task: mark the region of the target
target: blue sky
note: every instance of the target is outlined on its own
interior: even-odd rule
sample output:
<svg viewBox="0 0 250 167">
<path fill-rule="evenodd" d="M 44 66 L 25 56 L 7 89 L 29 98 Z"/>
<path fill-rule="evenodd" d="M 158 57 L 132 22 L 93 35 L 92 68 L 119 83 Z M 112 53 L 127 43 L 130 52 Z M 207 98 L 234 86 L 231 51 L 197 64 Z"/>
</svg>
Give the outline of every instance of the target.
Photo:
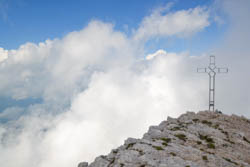
<svg viewBox="0 0 250 167">
<path fill-rule="evenodd" d="M 169 0 L 148 0 L 144 1 L 140 0 L 129 0 L 125 1 L 119 0 L 106 0 L 105 2 L 98 0 L 75 0 L 71 1 L 63 0 L 45 0 L 41 1 L 25 0 L 0 0 L 2 16 L 0 20 L 0 47 L 7 49 L 17 49 L 22 44 L 29 42 L 39 43 L 44 41 L 47 39 L 61 38 L 70 32 L 82 29 L 83 27 L 87 25 L 90 20 L 97 19 L 106 22 L 110 22 L 114 24 L 116 29 L 129 33 L 130 33 L 132 29 L 136 29 L 143 18 L 151 13 L 151 11 L 160 6 L 165 5 L 170 2 L 174 3 L 171 11 L 193 8 L 199 5 L 202 6 L 207 6 L 211 5 L 213 1 L 201 0 L 190 1 L 182 0 L 171 1 Z M 202 40 L 202 43 L 213 43 L 216 39 L 216 33 L 221 31 L 214 28 L 211 30 L 204 30 L 208 32 L 201 34 L 201 37 L 209 37 L 207 41 Z M 197 43 L 193 40 L 191 45 L 196 45 Z M 208 34 L 212 31 L 213 35 Z M 199 44 L 201 39 L 198 38 Z M 178 48 L 174 49 L 178 51 Z"/>
</svg>

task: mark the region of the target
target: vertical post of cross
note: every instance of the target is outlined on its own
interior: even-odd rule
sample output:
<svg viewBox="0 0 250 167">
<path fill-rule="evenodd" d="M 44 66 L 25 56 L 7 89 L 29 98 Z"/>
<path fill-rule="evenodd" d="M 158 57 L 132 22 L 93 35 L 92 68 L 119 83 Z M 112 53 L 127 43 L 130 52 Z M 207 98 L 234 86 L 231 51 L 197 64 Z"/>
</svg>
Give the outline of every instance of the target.
<svg viewBox="0 0 250 167">
<path fill-rule="evenodd" d="M 215 60 L 215 56 L 210 56 L 210 62 L 208 67 L 206 68 L 197 68 L 197 72 L 200 73 L 208 73 L 209 77 L 209 111 L 214 111 L 215 109 L 215 77 L 217 73 L 228 73 L 228 68 L 217 68 L 216 65 Z"/>
<path fill-rule="evenodd" d="M 210 72 L 208 73 L 209 77 L 209 111 L 214 111 L 215 101 L 215 80 L 216 72 L 213 70 L 216 68 L 215 63 L 215 56 L 210 56 L 210 63 L 208 68 L 210 69 Z"/>
</svg>

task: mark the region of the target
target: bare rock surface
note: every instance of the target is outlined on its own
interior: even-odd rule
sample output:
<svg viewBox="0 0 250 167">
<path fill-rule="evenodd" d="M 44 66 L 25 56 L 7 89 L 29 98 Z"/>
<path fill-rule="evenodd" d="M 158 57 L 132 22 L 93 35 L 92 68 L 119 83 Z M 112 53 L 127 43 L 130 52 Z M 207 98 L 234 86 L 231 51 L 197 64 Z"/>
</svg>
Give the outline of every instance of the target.
<svg viewBox="0 0 250 167">
<path fill-rule="evenodd" d="M 188 112 L 175 119 L 170 117 L 157 126 L 151 126 L 146 134 L 140 139 L 128 138 L 123 145 L 116 149 L 112 150 L 109 155 L 97 157 L 94 162 L 89 165 L 86 163 L 81 163 L 83 167 L 250 167 L 250 120 L 245 118 L 234 115 L 230 116 L 217 112 L 202 111 L 198 113 Z"/>
</svg>

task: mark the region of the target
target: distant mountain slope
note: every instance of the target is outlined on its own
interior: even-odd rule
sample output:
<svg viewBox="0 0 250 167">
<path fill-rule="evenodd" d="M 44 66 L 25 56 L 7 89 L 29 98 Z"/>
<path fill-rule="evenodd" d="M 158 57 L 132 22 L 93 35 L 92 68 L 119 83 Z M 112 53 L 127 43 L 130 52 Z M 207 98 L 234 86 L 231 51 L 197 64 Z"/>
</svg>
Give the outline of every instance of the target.
<svg viewBox="0 0 250 167">
<path fill-rule="evenodd" d="M 111 153 L 106 156 L 100 156 L 95 159 L 95 161 L 88 166 L 86 162 L 80 163 L 77 167 L 237 167 L 250 167 L 250 120 L 236 115 L 229 116 L 216 112 L 203 111 L 198 113 L 188 112 L 182 115 L 177 119 L 169 118 L 158 126 L 151 126 L 142 139 L 136 139 L 130 138 L 125 141 L 125 144 L 116 149 L 112 150 Z"/>
</svg>

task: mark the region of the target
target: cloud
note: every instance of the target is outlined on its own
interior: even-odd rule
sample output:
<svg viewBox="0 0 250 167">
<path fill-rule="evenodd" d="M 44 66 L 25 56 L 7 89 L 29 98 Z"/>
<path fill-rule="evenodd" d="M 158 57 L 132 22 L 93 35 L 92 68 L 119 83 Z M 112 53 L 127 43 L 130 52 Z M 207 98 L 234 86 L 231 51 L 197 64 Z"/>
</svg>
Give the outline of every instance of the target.
<svg viewBox="0 0 250 167">
<path fill-rule="evenodd" d="M 172 36 L 187 37 L 192 35 L 197 32 L 201 31 L 206 27 L 210 25 L 209 19 L 209 15 L 208 11 L 204 8 L 200 7 L 190 9 L 186 10 L 182 10 L 174 12 L 169 12 L 165 13 L 165 9 L 160 8 L 154 11 L 151 15 L 144 18 L 138 29 L 135 33 L 135 39 L 138 40 L 144 39 L 145 40 L 156 37 L 165 37 Z"/>
<path fill-rule="evenodd" d="M 62 39 L 48 40 L 43 43 L 36 44 L 30 43 L 21 46 L 18 50 L 2 51 L 0 56 L 6 59 L 1 63 L 0 70 L 1 72 L 0 77 L 4 82 L 0 85 L 0 89 L 3 95 L 12 97 L 16 99 L 23 99 L 29 97 L 38 97 L 42 96 L 45 100 L 56 100 L 60 98 L 63 103 L 68 101 L 67 96 L 68 97 L 87 86 L 87 78 L 83 76 L 87 75 L 96 68 L 103 69 L 107 69 L 112 65 L 119 65 L 119 61 L 129 61 L 130 57 L 130 51 L 133 47 L 129 43 L 124 35 L 119 32 L 113 32 L 111 24 L 105 24 L 97 21 L 93 21 L 84 30 L 77 32 L 72 32 Z M 126 52 L 122 51 L 122 48 L 127 51 Z M 124 56 L 125 52 L 128 56 Z M 65 96 L 66 100 L 62 100 Z M 86 82 L 84 85 L 83 79 Z"/>
<path fill-rule="evenodd" d="M 249 113 L 250 107 L 250 91 L 249 87 L 250 83 L 249 73 L 250 51 L 249 47 L 250 39 L 250 31 L 249 33 L 250 26 L 250 22 L 248 18 L 250 14 L 249 8 L 250 6 L 250 1 L 246 0 L 235 1 L 231 0 L 226 1 L 218 2 L 217 1 L 219 9 L 225 13 L 229 20 L 230 28 L 226 32 L 223 40 L 216 48 L 213 52 L 217 55 L 217 59 L 221 62 L 221 66 L 225 66 L 229 67 L 229 72 L 227 75 L 223 75 L 217 76 L 221 78 L 226 78 L 225 80 L 223 79 L 220 80 L 217 87 L 220 87 L 224 89 L 218 89 L 218 93 L 223 97 L 218 105 L 219 108 L 223 104 L 235 104 L 233 105 L 225 105 L 224 108 L 231 113 L 241 114 L 250 117 Z"/>
<path fill-rule="evenodd" d="M 167 52 L 161 49 L 159 50 L 155 53 L 151 54 L 149 54 L 146 56 L 146 60 L 150 60 L 156 57 L 157 56 L 163 55 L 167 54 Z"/>
<path fill-rule="evenodd" d="M 1 164 L 9 162 L 7 166 L 11 167 L 17 164 L 20 166 L 30 166 L 34 165 L 39 167 L 58 166 L 75 166 L 79 161 L 86 160 L 91 160 L 99 154 L 108 152 L 112 148 L 122 143 L 124 139 L 128 136 L 140 137 L 145 132 L 149 125 L 156 124 L 168 115 L 176 117 L 187 109 L 199 109 L 202 105 L 197 107 L 193 100 L 200 104 L 204 104 L 200 98 L 199 93 L 203 88 L 197 89 L 198 85 L 202 85 L 202 81 L 194 75 L 191 75 L 195 83 L 189 81 L 191 69 L 190 65 L 194 61 L 198 61 L 194 58 L 190 58 L 186 53 L 177 54 L 164 52 L 166 53 L 157 56 L 150 60 L 145 60 L 138 65 L 133 63 L 128 66 L 114 66 L 106 71 L 95 71 L 91 76 L 87 89 L 79 92 L 72 100 L 70 108 L 65 112 L 53 116 L 49 113 L 44 114 L 40 106 L 33 106 L 29 108 L 32 114 L 21 117 L 15 124 L 15 126 L 8 126 L 8 133 L 3 133 L 2 138 L 1 148 L 3 154 L 0 159 Z M 13 153 L 20 155 L 14 162 L 12 158 Z M 22 128 L 20 132 L 16 127 Z"/>
<path fill-rule="evenodd" d="M 1 78 L 6 82 L 1 84 L 2 95 L 8 95 L 18 99 L 33 97 L 43 98 L 43 103 L 31 105 L 24 109 L 14 110 L 6 109 L 2 115 L 17 115 L 24 110 L 26 114 L 22 115 L 16 121 L 1 125 L 0 163 L 8 167 L 17 166 L 36 166 L 40 167 L 59 166 L 75 166 L 79 161 L 86 160 L 90 161 L 96 156 L 102 153 L 106 153 L 112 148 L 121 144 L 127 136 L 139 137 L 145 132 L 149 125 L 156 124 L 168 115 L 177 116 L 188 108 L 193 109 L 199 107 L 190 101 L 196 96 L 200 98 L 198 89 L 188 88 L 191 84 L 187 78 L 181 82 L 181 75 L 190 76 L 185 73 L 191 69 L 185 60 L 189 60 L 188 55 L 183 53 L 179 54 L 165 52 L 149 60 L 137 61 L 138 52 L 141 55 L 140 46 L 135 46 L 133 41 L 129 40 L 123 33 L 115 31 L 111 24 L 94 21 L 80 31 L 71 33 L 62 39 L 48 40 L 37 45 L 30 43 L 23 45 L 17 50 L 8 51 L 7 59 L 1 61 Z M 203 82 L 193 76 L 197 83 Z M 70 104 L 65 106 L 65 101 Z M 177 106 L 177 102 L 183 104 Z M 13 154 L 18 155 L 13 158 Z M 175 87 L 178 83 L 179 87 Z"/>
<path fill-rule="evenodd" d="M 8 58 L 8 50 L 4 50 L 3 48 L 0 48 L 0 62 L 1 62 Z"/>
</svg>

